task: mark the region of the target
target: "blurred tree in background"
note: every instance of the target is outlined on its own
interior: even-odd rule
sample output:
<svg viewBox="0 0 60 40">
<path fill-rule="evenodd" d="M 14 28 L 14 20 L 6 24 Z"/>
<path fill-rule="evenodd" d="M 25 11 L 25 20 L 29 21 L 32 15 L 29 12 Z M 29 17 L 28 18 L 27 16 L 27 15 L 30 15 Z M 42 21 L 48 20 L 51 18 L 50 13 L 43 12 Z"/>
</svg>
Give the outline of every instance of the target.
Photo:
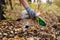
<svg viewBox="0 0 60 40">
<path fill-rule="evenodd" d="M 13 11 L 12 3 L 12 0 L 9 0 L 10 6 Z"/>
<path fill-rule="evenodd" d="M 12 1 L 13 0 L 5 0 L 6 6 L 9 5 L 10 5 L 11 10 L 13 10 Z"/>
<path fill-rule="evenodd" d="M 4 9 L 3 11 L 5 4 L 5 0 L 0 0 L 0 20 L 1 20 L 5 19 L 3 15 L 4 13 Z"/>
<path fill-rule="evenodd" d="M 53 0 L 47 0 L 48 5 L 49 4 L 52 4 L 53 2 Z"/>
</svg>

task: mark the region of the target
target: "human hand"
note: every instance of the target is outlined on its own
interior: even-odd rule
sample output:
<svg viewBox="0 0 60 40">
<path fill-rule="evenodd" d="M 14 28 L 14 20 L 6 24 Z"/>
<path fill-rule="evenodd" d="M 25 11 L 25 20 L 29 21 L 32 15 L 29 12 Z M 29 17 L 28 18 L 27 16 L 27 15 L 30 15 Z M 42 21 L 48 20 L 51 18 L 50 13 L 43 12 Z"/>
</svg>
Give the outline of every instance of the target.
<svg viewBox="0 0 60 40">
<path fill-rule="evenodd" d="M 21 13 L 21 17 L 22 19 L 29 18 L 29 16 L 26 10 L 23 10 Z"/>
<path fill-rule="evenodd" d="M 29 7 L 26 8 L 26 9 L 30 18 L 35 18 L 35 17 L 40 15 L 40 12 L 37 12 L 32 9 Z"/>
</svg>

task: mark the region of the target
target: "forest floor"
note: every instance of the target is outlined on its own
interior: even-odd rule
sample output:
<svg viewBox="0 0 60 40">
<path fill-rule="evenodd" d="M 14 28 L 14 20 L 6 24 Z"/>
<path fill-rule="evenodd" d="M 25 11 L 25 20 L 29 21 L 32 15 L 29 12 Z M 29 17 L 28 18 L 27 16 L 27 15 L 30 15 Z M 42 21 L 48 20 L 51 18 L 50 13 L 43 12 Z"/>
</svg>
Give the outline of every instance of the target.
<svg viewBox="0 0 60 40">
<path fill-rule="evenodd" d="M 8 20 L 0 20 L 0 40 L 60 40 L 60 16 L 57 16 L 52 14 L 48 14 L 48 13 L 44 14 L 41 15 L 46 22 L 47 22 L 47 25 L 46 26 L 42 26 L 38 24 L 37 20 L 32 20 L 32 19 L 22 19 L 22 20 L 16 20 L 18 18 L 20 17 L 20 11 L 19 12 L 14 12 L 12 11 L 12 12 L 6 12 L 7 14 L 4 15 Z M 12 20 L 10 20 L 11 18 Z M 19 13 L 19 14 L 16 14 Z M 19 15 L 19 16 L 18 15 Z M 14 19 L 15 19 L 15 20 Z M 28 20 L 28 21 L 27 21 Z"/>
</svg>

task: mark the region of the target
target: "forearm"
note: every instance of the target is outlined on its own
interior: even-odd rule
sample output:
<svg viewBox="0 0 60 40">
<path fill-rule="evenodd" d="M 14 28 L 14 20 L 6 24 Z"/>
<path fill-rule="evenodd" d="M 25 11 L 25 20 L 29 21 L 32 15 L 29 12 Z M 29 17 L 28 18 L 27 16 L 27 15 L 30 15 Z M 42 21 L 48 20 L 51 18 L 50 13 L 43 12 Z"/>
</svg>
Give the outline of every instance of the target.
<svg viewBox="0 0 60 40">
<path fill-rule="evenodd" d="M 27 2 L 27 0 L 19 0 L 20 2 L 24 7 L 25 8 L 27 8 L 29 6 Z"/>
<path fill-rule="evenodd" d="M 29 18 L 34 18 L 36 13 L 35 11 L 30 8 L 27 2 L 27 0 L 19 0 L 20 2 L 24 7 L 28 13 L 28 15 L 31 17 Z"/>
</svg>

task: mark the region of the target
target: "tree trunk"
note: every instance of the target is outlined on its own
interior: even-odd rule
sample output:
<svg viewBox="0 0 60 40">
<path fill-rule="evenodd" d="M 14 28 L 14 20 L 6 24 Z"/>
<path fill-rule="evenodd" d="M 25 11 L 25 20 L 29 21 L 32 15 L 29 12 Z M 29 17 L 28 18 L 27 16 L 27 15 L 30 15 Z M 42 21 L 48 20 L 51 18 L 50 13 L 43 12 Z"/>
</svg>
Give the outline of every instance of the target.
<svg viewBox="0 0 60 40">
<path fill-rule="evenodd" d="M 4 7 L 4 6 L 1 5 L 5 5 L 5 0 L 0 0 L 0 20 L 1 20 L 5 19 L 3 15 L 4 13 L 4 9 L 3 11 Z"/>
<path fill-rule="evenodd" d="M 12 10 L 13 10 L 12 4 L 12 0 L 9 0 L 9 3 Z"/>
</svg>

